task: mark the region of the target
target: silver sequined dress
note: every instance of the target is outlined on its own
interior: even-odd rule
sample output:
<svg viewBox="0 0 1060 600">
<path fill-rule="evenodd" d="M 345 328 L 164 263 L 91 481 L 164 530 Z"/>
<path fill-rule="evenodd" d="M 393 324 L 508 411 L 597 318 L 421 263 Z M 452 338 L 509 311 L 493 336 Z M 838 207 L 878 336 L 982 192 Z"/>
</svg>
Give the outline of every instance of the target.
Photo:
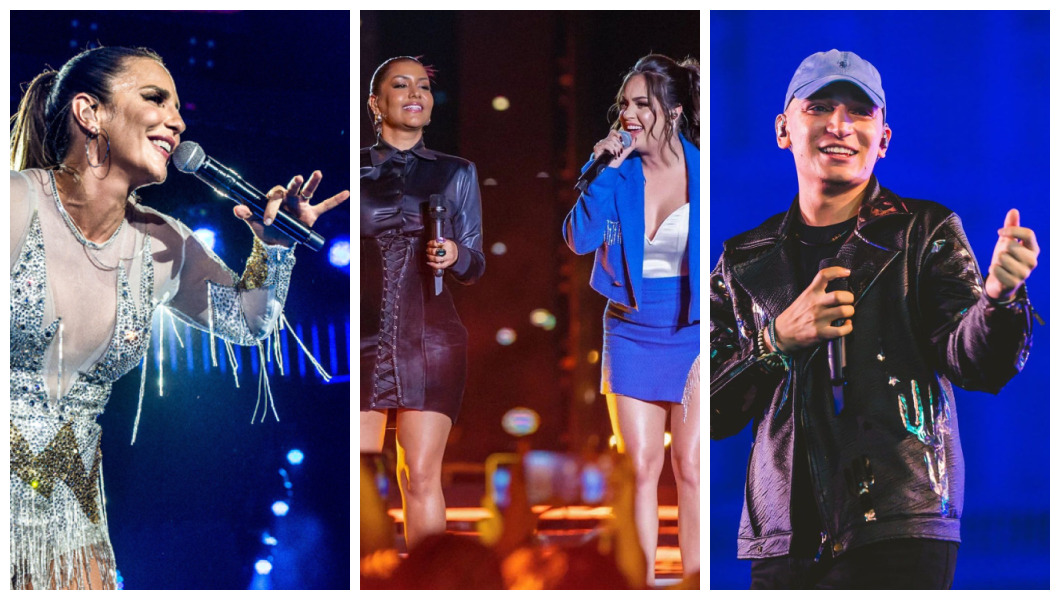
<svg viewBox="0 0 1060 600">
<path fill-rule="evenodd" d="M 152 314 L 162 304 L 180 319 L 234 343 L 250 345 L 269 334 L 281 313 L 294 260 L 293 250 L 259 244 L 242 280 L 201 244 L 182 223 L 130 201 L 124 223 L 110 242 L 86 246 L 59 206 L 50 172 L 38 170 L 11 172 L 11 422 L 11 547 L 10 575 L 12 589 L 85 587 L 89 572 L 98 572 L 105 588 L 115 587 L 115 565 L 102 503 L 100 428 L 95 419 L 104 410 L 113 382 L 140 363 L 149 348 Z"/>
</svg>

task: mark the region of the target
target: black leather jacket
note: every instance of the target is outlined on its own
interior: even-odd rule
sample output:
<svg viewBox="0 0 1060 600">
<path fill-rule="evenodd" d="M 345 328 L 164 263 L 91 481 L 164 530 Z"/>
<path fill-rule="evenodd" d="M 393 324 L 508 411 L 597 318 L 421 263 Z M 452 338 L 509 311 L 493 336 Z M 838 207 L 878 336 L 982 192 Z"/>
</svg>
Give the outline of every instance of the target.
<svg viewBox="0 0 1060 600">
<path fill-rule="evenodd" d="M 914 537 L 959 541 L 959 521 L 963 507 L 964 466 L 952 385 L 995 393 L 1022 368 L 1030 349 L 1032 311 L 1023 286 L 1010 304 L 994 304 L 983 292 L 983 281 L 957 215 L 935 202 L 901 199 L 872 179 L 873 195 L 859 211 L 855 233 L 839 252 L 849 257 L 849 285 L 856 299 L 852 333 L 845 337 L 849 374 L 844 408 L 837 416 L 826 377 L 814 376 L 813 369 L 787 369 L 757 355 L 757 332 L 788 307 L 801 292 L 794 284 L 795 260 L 788 239 L 799 210 L 797 197 L 791 209 L 728 241 L 711 278 L 711 345 L 710 430 L 714 440 L 734 435 L 753 419 L 754 441 L 750 454 L 738 545 L 739 558 L 764 558 L 788 554 L 791 542 L 791 486 L 794 437 L 803 433 L 813 491 L 829 549 L 835 554 L 880 540 Z M 826 352 L 824 344 L 800 352 Z"/>
</svg>

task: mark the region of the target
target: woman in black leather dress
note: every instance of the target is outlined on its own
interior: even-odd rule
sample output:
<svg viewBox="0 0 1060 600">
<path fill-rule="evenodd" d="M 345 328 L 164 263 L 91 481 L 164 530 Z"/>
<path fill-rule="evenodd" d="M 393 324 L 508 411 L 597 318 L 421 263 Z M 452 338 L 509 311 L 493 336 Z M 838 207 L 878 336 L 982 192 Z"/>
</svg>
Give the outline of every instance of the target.
<svg viewBox="0 0 1060 600">
<path fill-rule="evenodd" d="M 429 70 L 413 57 L 396 57 L 383 62 L 372 77 L 368 108 L 377 132 L 377 144 L 361 150 L 361 222 L 361 400 L 360 427 L 361 453 L 382 451 L 388 409 L 397 409 L 398 478 L 404 507 L 406 544 L 410 549 L 427 536 L 445 531 L 445 505 L 441 487 L 442 457 L 448 435 L 459 411 L 466 375 L 467 333 L 460 321 L 447 287 L 435 294 L 435 273 L 438 269 L 463 285 L 474 283 L 484 272 L 485 262 L 482 251 L 480 195 L 475 165 L 466 160 L 427 149 L 423 143 L 423 128 L 429 124 L 433 102 Z M 431 195 L 444 196 L 443 239 L 436 239 L 430 209 Z"/>
</svg>

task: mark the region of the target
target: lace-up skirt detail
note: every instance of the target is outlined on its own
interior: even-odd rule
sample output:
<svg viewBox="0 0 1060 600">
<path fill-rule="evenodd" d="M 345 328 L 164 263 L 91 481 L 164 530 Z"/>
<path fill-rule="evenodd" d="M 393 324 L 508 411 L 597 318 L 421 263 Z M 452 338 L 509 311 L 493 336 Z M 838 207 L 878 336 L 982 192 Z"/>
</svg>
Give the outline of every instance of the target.
<svg viewBox="0 0 1060 600">
<path fill-rule="evenodd" d="M 467 334 L 459 319 L 447 287 L 439 296 L 433 296 L 433 271 L 426 265 L 425 243 L 421 232 L 405 234 L 397 230 L 388 230 L 377 236 L 361 238 L 361 410 L 410 409 L 440 412 L 456 421 L 465 385 Z"/>
</svg>

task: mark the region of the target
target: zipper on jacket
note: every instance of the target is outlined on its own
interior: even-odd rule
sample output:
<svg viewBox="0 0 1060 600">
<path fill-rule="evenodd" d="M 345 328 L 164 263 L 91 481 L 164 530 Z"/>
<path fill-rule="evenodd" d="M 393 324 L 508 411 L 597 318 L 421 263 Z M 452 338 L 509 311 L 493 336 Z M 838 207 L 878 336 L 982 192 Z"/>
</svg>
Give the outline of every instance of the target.
<svg viewBox="0 0 1060 600">
<path fill-rule="evenodd" d="M 820 544 L 814 559 L 815 564 L 819 562 L 824 550 L 826 544 L 828 539 L 827 533 L 822 531 L 820 534 L 821 540 Z"/>
<path fill-rule="evenodd" d="M 810 445 L 810 436 L 806 421 L 805 407 L 801 405 L 799 413 L 802 424 L 802 429 L 805 436 L 805 444 L 806 456 L 809 466 L 810 483 L 813 487 L 818 513 L 821 523 L 822 548 L 818 550 L 817 560 L 823 552 L 823 546 L 828 539 L 834 539 L 829 530 L 829 521 L 824 510 L 824 505 L 825 501 L 824 496 L 819 490 L 821 489 L 817 481 L 817 477 L 812 452 Z M 809 368 L 808 362 L 805 368 Z M 835 552 L 831 553 L 834 557 Z"/>
</svg>

